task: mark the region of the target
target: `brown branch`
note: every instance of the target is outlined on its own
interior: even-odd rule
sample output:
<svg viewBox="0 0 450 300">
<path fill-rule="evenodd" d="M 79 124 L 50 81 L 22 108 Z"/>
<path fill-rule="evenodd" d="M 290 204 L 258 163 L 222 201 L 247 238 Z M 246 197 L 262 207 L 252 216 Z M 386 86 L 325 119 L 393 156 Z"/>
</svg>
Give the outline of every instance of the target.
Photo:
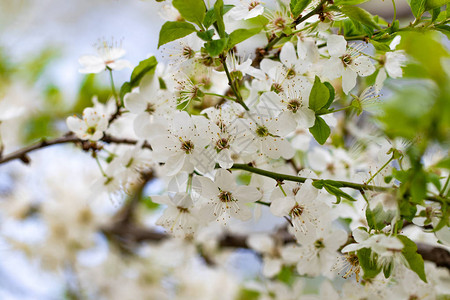
<svg viewBox="0 0 450 300">
<path fill-rule="evenodd" d="M 17 159 L 21 160 L 24 164 L 29 164 L 31 161 L 28 155 L 31 152 L 41 149 L 49 147 L 54 145 L 70 143 L 76 144 L 80 144 L 84 150 L 95 149 L 101 149 L 95 142 L 80 139 L 70 132 L 63 136 L 50 140 L 43 139 L 43 140 L 39 142 L 34 144 L 20 149 L 16 151 L 6 155 L 0 155 L 0 164 L 2 164 Z M 99 140 L 101 141 L 110 144 L 110 143 L 119 144 L 135 145 L 139 142 L 136 140 L 124 138 L 119 138 L 106 134 Z M 141 147 L 152 150 L 151 146 L 147 141 Z"/>
<path fill-rule="evenodd" d="M 170 238 L 170 235 L 130 224 L 123 226 L 114 226 L 103 228 L 102 230 L 107 236 L 112 237 L 117 241 L 124 243 L 154 242 L 158 242 Z M 437 266 L 446 268 L 450 270 L 450 252 L 445 249 L 440 247 L 436 247 L 423 243 L 417 243 L 418 253 L 422 255 L 423 259 L 429 261 L 434 262 Z M 250 249 L 247 243 L 248 236 L 242 235 L 225 234 L 220 240 L 219 243 L 220 247 L 227 248 L 235 248 Z M 282 230 L 276 233 L 276 237 L 280 242 L 282 244 L 295 243 L 296 239 L 285 230 Z"/>
</svg>

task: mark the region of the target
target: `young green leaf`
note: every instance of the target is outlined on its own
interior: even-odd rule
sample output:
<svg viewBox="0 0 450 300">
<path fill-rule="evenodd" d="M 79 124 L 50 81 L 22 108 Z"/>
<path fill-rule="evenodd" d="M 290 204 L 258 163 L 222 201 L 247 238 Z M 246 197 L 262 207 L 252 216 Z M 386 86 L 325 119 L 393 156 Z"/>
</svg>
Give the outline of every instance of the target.
<svg viewBox="0 0 450 300">
<path fill-rule="evenodd" d="M 329 127 L 327 124 L 321 117 L 317 116 L 313 127 L 309 128 L 309 130 L 319 144 L 323 145 L 325 143 L 329 136 L 331 132 Z"/>
<path fill-rule="evenodd" d="M 407 1 L 411 8 L 411 10 L 413 14 L 416 18 L 420 18 L 422 15 L 426 10 L 426 4 L 427 0 L 407 0 Z"/>
<path fill-rule="evenodd" d="M 149 58 L 142 61 L 136 66 L 132 72 L 130 79 L 130 81 L 124 83 L 121 88 L 120 91 L 120 97 L 122 100 L 126 93 L 127 93 L 131 92 L 132 88 L 138 86 L 140 82 L 145 75 L 152 74 L 155 70 L 157 65 L 157 61 L 155 57 L 153 56 Z"/>
<path fill-rule="evenodd" d="M 354 21 L 361 23 L 371 28 L 373 28 L 380 29 L 379 25 L 374 21 L 374 18 L 370 13 L 363 9 L 359 7 L 355 6 L 347 6 L 345 5 L 340 8 L 341 12 Z"/>
<path fill-rule="evenodd" d="M 206 51 L 213 57 L 218 55 L 224 50 L 226 45 L 227 45 L 228 39 L 229 38 L 220 38 L 222 39 L 215 40 L 205 43 L 204 48 L 205 46 Z"/>
<path fill-rule="evenodd" d="M 314 84 L 311 90 L 309 98 L 309 108 L 316 112 L 320 110 L 322 108 L 328 103 L 330 98 L 330 94 L 329 87 L 320 81 L 319 77 L 315 75 L 315 79 Z"/>
<path fill-rule="evenodd" d="M 230 33 L 227 49 L 231 49 L 232 48 L 237 44 L 238 44 L 251 37 L 257 34 L 261 31 L 261 28 L 254 28 L 250 29 L 238 29 Z"/>
<path fill-rule="evenodd" d="M 333 2 L 335 3 L 333 4 L 338 5 L 356 5 L 364 3 L 370 0 L 337 0 Z"/>
<path fill-rule="evenodd" d="M 205 41 L 212 41 L 212 38 L 214 34 L 214 30 L 212 28 L 211 30 L 203 31 L 198 31 L 197 34 L 198 37 Z"/>
<path fill-rule="evenodd" d="M 427 282 L 426 276 L 424 268 L 424 263 L 423 259 L 421 255 L 417 253 L 417 245 L 411 240 L 407 237 L 402 235 L 397 235 L 397 239 L 398 237 L 405 247 L 402 249 L 402 253 L 408 263 L 410 269 L 416 273 L 419 277 L 421 279 L 425 282 Z"/>
<path fill-rule="evenodd" d="M 377 265 L 376 261 L 372 258 L 376 258 L 371 254 L 371 249 L 367 248 L 362 248 L 357 251 L 357 255 L 358 257 L 359 263 L 364 272 L 364 278 L 367 279 L 373 278 L 377 276 L 381 271 L 381 268 L 377 266 Z"/>
<path fill-rule="evenodd" d="M 216 18 L 216 21 L 218 33 L 221 38 L 225 38 L 226 36 L 225 29 L 225 25 L 223 19 L 224 11 L 224 7 L 223 0 L 217 0 L 215 4 L 214 5 L 214 10 Z"/>
<path fill-rule="evenodd" d="M 206 7 L 203 0 L 173 0 L 172 3 L 174 7 L 178 10 L 183 18 L 188 21 L 192 22 L 196 24 L 201 28 L 203 26 L 202 23 L 206 13 Z"/>
<path fill-rule="evenodd" d="M 163 25 L 160 31 L 158 46 L 158 48 L 162 45 L 163 45 L 174 40 L 176 40 L 183 37 L 188 35 L 196 31 L 196 28 L 191 24 L 186 22 L 182 22 L 174 21 L 176 22 L 169 21 L 164 24 Z"/>
<path fill-rule="evenodd" d="M 303 10 L 313 1 L 311 0 L 291 0 L 290 5 L 291 13 L 292 13 L 294 17 L 296 17 L 303 12 Z"/>
<path fill-rule="evenodd" d="M 217 19 L 216 18 L 216 14 L 214 8 L 215 7 L 211 8 L 206 12 L 203 22 L 203 26 L 204 24 L 205 28 L 209 28 Z M 234 5 L 223 5 L 223 15 L 227 13 L 230 9 L 234 7 Z"/>
</svg>

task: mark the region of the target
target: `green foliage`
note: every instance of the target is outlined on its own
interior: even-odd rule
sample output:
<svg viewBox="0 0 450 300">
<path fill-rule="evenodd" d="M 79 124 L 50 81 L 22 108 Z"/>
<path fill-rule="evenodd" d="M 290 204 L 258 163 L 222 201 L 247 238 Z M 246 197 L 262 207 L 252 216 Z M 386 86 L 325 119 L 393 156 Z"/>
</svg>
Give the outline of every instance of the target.
<svg viewBox="0 0 450 300">
<path fill-rule="evenodd" d="M 337 0 L 333 2 L 335 3 L 334 4 L 339 6 L 340 5 L 356 5 L 364 3 L 370 1 L 368 0 Z"/>
<path fill-rule="evenodd" d="M 152 201 L 151 197 L 145 197 L 141 199 L 143 200 L 142 201 L 145 206 L 148 210 L 155 210 L 159 208 L 160 206 L 161 205 Z"/>
<path fill-rule="evenodd" d="M 149 58 L 142 61 L 136 66 L 132 72 L 130 79 L 130 81 L 124 83 L 121 88 L 120 93 L 120 97 L 122 100 L 126 93 L 131 92 L 132 88 L 137 87 L 143 77 L 149 74 L 153 74 L 155 71 L 157 65 L 157 61 L 155 57 L 153 56 Z"/>
<path fill-rule="evenodd" d="M 44 138 L 52 138 L 57 136 L 58 132 L 54 124 L 54 115 L 50 113 L 43 113 L 28 119 L 24 126 L 24 142 L 26 143 L 35 142 Z"/>
<path fill-rule="evenodd" d="M 341 7 L 340 8 L 341 12 L 343 13 L 353 21 L 356 22 L 360 23 L 369 27 L 370 28 L 380 29 L 379 25 L 374 21 L 374 16 L 362 8 L 355 6 L 351 6 L 345 5 Z"/>
<path fill-rule="evenodd" d="M 188 35 L 196 31 L 196 28 L 192 24 L 185 22 L 174 21 L 176 22 L 167 21 L 169 22 L 164 23 L 160 31 L 159 35 L 158 48 L 163 45 L 167 43 L 178 39 Z"/>
<path fill-rule="evenodd" d="M 362 248 L 357 251 L 357 255 L 358 257 L 359 263 L 364 272 L 364 279 L 370 279 L 376 277 L 381 271 L 381 267 L 378 266 L 375 259 L 373 259 L 373 257 L 371 249 L 367 248 Z"/>
<path fill-rule="evenodd" d="M 316 112 L 323 108 L 324 108 L 324 106 L 328 104 L 330 98 L 330 93 L 329 86 L 328 86 L 321 82 L 319 77 L 315 75 L 315 79 L 314 84 L 311 90 L 309 98 L 309 108 Z"/>
<path fill-rule="evenodd" d="M 257 34 L 261 31 L 262 28 L 254 28 L 250 29 L 238 29 L 230 33 L 227 49 L 231 49 L 232 48 L 237 44 L 238 44 L 251 37 Z"/>
<path fill-rule="evenodd" d="M 211 57 L 217 56 L 224 51 L 229 39 L 227 38 L 223 38 L 215 40 L 214 40 L 207 42 L 206 42 L 204 46 L 206 51 L 211 55 Z"/>
<path fill-rule="evenodd" d="M 339 204 L 341 202 L 341 198 L 343 198 L 352 201 L 356 201 L 356 199 L 355 199 L 348 194 L 342 191 L 340 188 L 344 187 L 343 185 L 337 182 L 330 180 L 316 180 L 311 184 L 315 187 L 319 189 L 325 188 L 326 191 L 330 194 L 335 196 L 337 200 L 335 204 Z"/>
<path fill-rule="evenodd" d="M 367 207 L 366 212 L 366 218 L 370 229 L 379 230 L 381 230 L 389 224 L 390 224 L 392 220 L 395 215 L 395 211 L 385 211 L 381 203 L 379 203 L 374 209 L 370 209 L 370 207 Z"/>
<path fill-rule="evenodd" d="M 216 13 L 214 7 L 207 11 L 205 17 L 204 16 L 203 26 L 204 24 L 205 28 L 209 28 L 212 24 L 216 22 L 217 18 L 216 17 Z M 234 5 L 223 5 L 223 13 L 222 15 L 226 14 L 230 9 L 234 7 Z"/>
<path fill-rule="evenodd" d="M 226 38 L 225 25 L 223 19 L 224 11 L 224 7 L 223 0 L 217 0 L 215 4 L 214 5 L 214 11 L 216 19 L 217 29 L 218 33 L 221 38 Z"/>
<path fill-rule="evenodd" d="M 188 21 L 192 22 L 197 24 L 201 29 L 203 25 L 202 23 L 204 19 L 206 11 L 206 7 L 203 0 L 173 0 L 172 4 L 180 13 L 183 18 Z"/>
<path fill-rule="evenodd" d="M 413 14 L 416 18 L 420 18 L 422 15 L 426 10 L 426 6 L 427 0 L 407 0 L 407 1 L 411 8 L 411 10 Z"/>
<path fill-rule="evenodd" d="M 315 122 L 313 126 L 314 127 L 309 128 L 310 133 L 311 133 L 319 144 L 323 145 L 326 141 L 330 135 L 331 131 L 329 127 L 325 121 L 320 116 L 316 116 Z"/>
<path fill-rule="evenodd" d="M 80 115 L 84 108 L 92 105 L 92 99 L 95 95 L 100 102 L 106 102 L 111 93 L 109 89 L 107 89 L 101 85 L 99 83 L 97 79 L 98 75 L 94 74 L 87 74 L 84 78 L 79 89 L 78 96 L 76 101 L 74 105 L 71 109 L 71 113 L 72 112 Z"/>
<path fill-rule="evenodd" d="M 290 5 L 291 13 L 292 13 L 294 17 L 296 17 L 303 12 L 303 10 L 313 1 L 311 0 L 292 0 L 290 1 Z"/>
<path fill-rule="evenodd" d="M 411 240 L 407 237 L 402 235 L 397 235 L 397 239 L 398 237 L 405 247 L 402 249 L 402 253 L 408 263 L 410 269 L 416 273 L 419 277 L 421 279 L 425 282 L 427 282 L 424 266 L 424 262 L 422 256 L 417 253 L 417 245 Z"/>
<path fill-rule="evenodd" d="M 203 31 L 198 31 L 197 34 L 198 37 L 205 41 L 212 41 L 212 37 L 214 36 L 214 29 L 209 29 L 211 30 Z"/>
<path fill-rule="evenodd" d="M 261 294 L 257 291 L 246 289 L 244 288 L 240 290 L 238 296 L 237 295 L 237 300 L 255 300 L 259 299 L 260 295 Z"/>
</svg>

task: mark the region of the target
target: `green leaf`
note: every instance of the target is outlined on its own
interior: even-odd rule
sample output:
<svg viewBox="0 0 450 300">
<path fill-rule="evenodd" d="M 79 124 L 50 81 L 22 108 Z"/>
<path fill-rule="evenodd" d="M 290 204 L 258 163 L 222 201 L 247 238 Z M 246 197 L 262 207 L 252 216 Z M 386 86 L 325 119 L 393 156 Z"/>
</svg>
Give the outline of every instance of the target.
<svg viewBox="0 0 450 300">
<path fill-rule="evenodd" d="M 392 262 L 388 264 L 383 266 L 383 271 L 385 278 L 389 278 L 392 272 L 394 267 L 394 263 Z"/>
<path fill-rule="evenodd" d="M 329 98 L 327 102 L 323 108 L 328 109 L 330 107 L 334 100 L 335 96 L 335 91 L 333 86 L 328 82 L 324 82 L 324 85 L 328 88 L 329 94 Z"/>
<path fill-rule="evenodd" d="M 333 4 L 338 5 L 356 5 L 364 3 L 370 1 L 368 0 L 337 0 L 333 2 L 335 3 Z"/>
<path fill-rule="evenodd" d="M 448 158 L 445 158 L 439 161 L 436 165 L 436 167 L 441 168 L 443 168 L 450 169 L 450 157 L 446 157 Z"/>
<path fill-rule="evenodd" d="M 132 88 L 138 86 L 142 78 L 146 75 L 150 73 L 155 71 L 157 65 L 157 61 L 155 57 L 153 56 L 149 58 L 142 61 L 136 66 L 132 72 L 130 80 L 130 83 Z"/>
<path fill-rule="evenodd" d="M 203 0 L 173 0 L 172 3 L 174 7 L 178 10 L 183 18 L 188 21 L 192 22 L 196 24 L 201 28 L 203 26 L 202 23 L 206 13 L 206 7 Z"/>
<path fill-rule="evenodd" d="M 410 222 L 411 222 L 413 218 L 414 218 L 417 211 L 417 205 L 413 203 L 411 203 L 406 199 L 402 199 L 402 200 L 399 205 L 399 208 L 401 217 Z"/>
<path fill-rule="evenodd" d="M 215 7 L 211 8 L 206 12 L 203 23 L 205 27 L 205 28 L 209 28 L 215 21 L 216 23 L 216 16 L 214 8 Z M 234 5 L 224 5 L 223 8 L 223 15 L 227 13 L 230 9 L 234 7 Z"/>
<path fill-rule="evenodd" d="M 371 28 L 373 28 L 380 29 L 379 25 L 374 21 L 374 18 L 370 13 L 363 9 L 359 7 L 355 6 L 342 6 L 340 9 L 342 13 L 343 13 L 348 17 L 354 21 L 356 21 L 365 25 Z"/>
<path fill-rule="evenodd" d="M 123 99 L 126 94 L 130 92 L 131 92 L 131 86 L 130 82 L 124 82 L 123 85 L 122 85 L 119 93 L 120 99 Z"/>
<path fill-rule="evenodd" d="M 120 97 L 122 100 L 126 93 L 127 93 L 131 92 L 132 88 L 138 86 L 141 80 L 144 76 L 148 74 L 152 74 L 155 70 L 157 65 L 157 61 L 155 57 L 153 56 L 149 58 L 142 61 L 136 66 L 132 72 L 130 79 L 130 81 L 124 83 L 121 88 L 120 91 Z"/>
<path fill-rule="evenodd" d="M 238 44 L 251 37 L 257 34 L 261 31 L 261 28 L 254 28 L 250 29 L 238 29 L 230 33 L 227 49 L 231 49 L 232 48 L 237 44 Z"/>
<path fill-rule="evenodd" d="M 380 42 L 370 39 L 369 42 L 374 46 L 376 50 L 383 51 L 390 51 L 390 48 L 388 44 L 386 43 Z"/>
<path fill-rule="evenodd" d="M 322 145 L 325 143 L 331 132 L 329 127 L 326 123 L 321 117 L 317 116 L 313 127 L 309 128 L 310 133 L 312 134 L 318 143 Z"/>
<path fill-rule="evenodd" d="M 447 5 L 447 9 L 448 9 L 448 5 L 450 2 L 450 0 L 426 0 L 425 7 L 425 11 L 436 9 L 441 7 L 445 5 Z"/>
<path fill-rule="evenodd" d="M 390 224 L 395 215 L 395 211 L 384 211 L 381 203 L 379 203 L 374 209 L 370 209 L 370 207 L 367 207 L 366 212 L 366 217 L 368 224 L 368 226 L 372 229 L 378 230 L 382 230 L 384 228 L 389 224 Z"/>
<path fill-rule="evenodd" d="M 329 86 L 328 86 L 321 82 L 318 76 L 315 76 L 315 80 L 309 97 L 309 108 L 316 112 L 318 111 L 325 106 L 328 102 L 330 98 L 330 95 Z"/>
<path fill-rule="evenodd" d="M 292 13 L 294 17 L 298 17 L 303 11 L 312 1 L 313 0 L 291 0 L 290 5 L 291 13 Z"/>
<path fill-rule="evenodd" d="M 413 14 L 416 18 L 420 18 L 422 15 L 426 10 L 426 8 L 425 10 L 427 0 L 407 0 L 407 1 L 411 8 L 411 10 Z"/>
<path fill-rule="evenodd" d="M 214 5 L 214 10 L 216 18 L 216 21 L 218 33 L 221 38 L 225 38 L 226 36 L 225 29 L 225 25 L 223 19 L 224 11 L 224 7 L 223 0 L 217 0 L 215 4 Z"/>
<path fill-rule="evenodd" d="M 178 39 L 188 35 L 196 31 L 196 29 L 192 24 L 185 22 L 180 22 L 176 21 L 176 22 L 169 21 L 164 24 L 163 25 L 160 31 L 159 37 L 158 48 L 162 45 L 166 44 L 167 43 Z"/>
<path fill-rule="evenodd" d="M 404 247 L 402 250 L 402 253 L 409 265 L 409 268 L 413 271 L 425 282 L 427 282 L 427 281 L 424 268 L 424 263 L 423 259 L 421 255 L 417 253 L 417 245 L 411 240 L 407 237 L 402 235 L 398 235 L 397 238 L 399 238 L 402 243 L 403 243 Z"/>
<path fill-rule="evenodd" d="M 204 47 L 205 47 L 206 50 L 212 57 L 217 56 L 224 50 L 226 45 L 227 45 L 228 39 L 229 38 L 220 38 L 222 39 L 215 40 L 205 43 Z"/>
<path fill-rule="evenodd" d="M 335 196 L 337 200 L 335 204 L 339 204 L 341 200 L 341 198 L 344 198 L 351 201 L 356 201 L 356 199 L 355 199 L 349 195 L 338 188 L 331 185 L 325 184 L 324 183 L 324 187 L 327 192 Z"/>
<path fill-rule="evenodd" d="M 357 255 L 358 257 L 359 263 L 364 272 L 364 279 L 368 279 L 376 277 L 381 271 L 381 268 L 378 267 L 375 261 L 370 258 L 374 257 L 371 254 L 371 249 L 367 248 L 362 248 L 357 251 Z"/>
<path fill-rule="evenodd" d="M 214 29 L 210 29 L 212 30 L 204 31 L 198 31 L 197 34 L 198 37 L 205 41 L 212 41 L 212 38 L 214 34 Z"/>
</svg>

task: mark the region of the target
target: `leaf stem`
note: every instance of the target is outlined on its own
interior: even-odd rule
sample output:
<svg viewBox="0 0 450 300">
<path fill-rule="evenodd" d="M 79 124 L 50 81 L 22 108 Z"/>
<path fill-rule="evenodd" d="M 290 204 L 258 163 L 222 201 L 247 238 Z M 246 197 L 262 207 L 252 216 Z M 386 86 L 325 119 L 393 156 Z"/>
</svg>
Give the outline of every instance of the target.
<svg viewBox="0 0 450 300">
<path fill-rule="evenodd" d="M 114 82 L 112 69 L 108 67 L 107 69 L 108 69 L 110 76 L 111 89 L 112 89 L 113 96 L 115 99 L 117 107 L 118 110 L 122 105 L 121 101 L 117 94 Z"/>
<path fill-rule="evenodd" d="M 228 79 L 228 82 L 231 88 L 237 99 L 235 101 L 239 103 L 245 110 L 249 111 L 249 109 L 242 99 L 242 97 L 239 92 L 239 90 L 235 87 L 234 82 L 232 79 L 226 63 L 226 56 L 224 56 L 221 58 L 224 69 Z"/>
<path fill-rule="evenodd" d="M 222 95 L 214 93 L 206 92 L 202 92 L 206 95 L 216 96 L 222 98 L 227 99 L 232 101 L 237 102 L 237 99 L 224 95 Z"/>
<path fill-rule="evenodd" d="M 372 175 L 366 183 L 367 184 L 369 184 L 375 177 L 377 175 L 394 159 L 394 155 L 392 155 L 392 156 L 378 171 Z"/>
</svg>

